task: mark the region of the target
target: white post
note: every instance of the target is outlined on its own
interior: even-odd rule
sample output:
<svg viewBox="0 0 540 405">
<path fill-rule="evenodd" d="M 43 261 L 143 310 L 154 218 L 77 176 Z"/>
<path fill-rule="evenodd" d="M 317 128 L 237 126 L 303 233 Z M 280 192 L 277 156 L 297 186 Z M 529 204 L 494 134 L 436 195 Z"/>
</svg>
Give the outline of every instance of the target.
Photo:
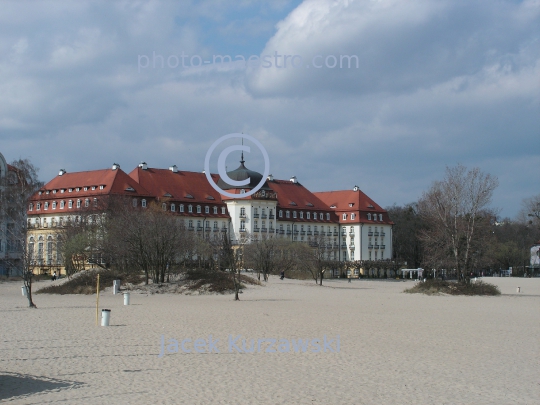
<svg viewBox="0 0 540 405">
<path fill-rule="evenodd" d="M 115 295 L 119 292 L 120 284 L 120 280 L 113 280 L 113 294 Z"/>
<path fill-rule="evenodd" d="M 520 287 L 517 287 L 517 293 L 520 293 Z"/>
<path fill-rule="evenodd" d="M 109 309 L 102 309 L 102 315 L 101 326 L 109 326 L 110 316 L 111 310 Z"/>
<path fill-rule="evenodd" d="M 124 305 L 130 305 L 130 293 L 123 293 L 124 299 Z"/>
<path fill-rule="evenodd" d="M 26 296 L 25 297 L 27 296 L 27 291 L 26 286 L 22 286 L 21 289 L 22 287 L 22 296 Z"/>
</svg>

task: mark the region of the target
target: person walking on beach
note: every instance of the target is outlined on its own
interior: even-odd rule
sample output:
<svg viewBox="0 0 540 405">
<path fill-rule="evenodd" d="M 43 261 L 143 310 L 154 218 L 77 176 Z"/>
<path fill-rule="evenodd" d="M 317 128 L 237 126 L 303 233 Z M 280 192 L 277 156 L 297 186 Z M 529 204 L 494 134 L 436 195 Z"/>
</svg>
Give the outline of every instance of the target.
<svg viewBox="0 0 540 405">
<path fill-rule="evenodd" d="M 283 280 L 284 278 L 284 271 L 281 271 L 280 276 L 280 280 Z"/>
<path fill-rule="evenodd" d="M 52 281 L 55 281 L 57 279 L 56 272 L 57 271 L 54 271 L 52 277 Z"/>
</svg>

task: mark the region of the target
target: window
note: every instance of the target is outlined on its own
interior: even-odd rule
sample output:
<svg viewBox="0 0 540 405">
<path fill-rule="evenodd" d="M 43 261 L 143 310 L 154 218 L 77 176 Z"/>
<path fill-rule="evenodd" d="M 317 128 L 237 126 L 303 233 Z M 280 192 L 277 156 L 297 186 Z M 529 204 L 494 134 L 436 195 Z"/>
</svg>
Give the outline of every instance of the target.
<svg viewBox="0 0 540 405">
<path fill-rule="evenodd" d="M 188 208 L 188 212 L 191 213 L 193 212 L 193 208 L 192 205 L 189 205 Z"/>
<path fill-rule="evenodd" d="M 383 221 L 383 215 L 381 214 L 379 214 L 379 220 L 382 221 Z"/>
<path fill-rule="evenodd" d="M 197 213 L 201 213 L 202 211 L 201 210 L 201 206 L 199 205 L 196 207 Z"/>
<path fill-rule="evenodd" d="M 300 212 L 300 219 L 303 219 L 303 212 Z"/>
<path fill-rule="evenodd" d="M 37 210 L 40 210 L 41 206 L 41 203 L 37 203 Z"/>
<path fill-rule="evenodd" d="M 87 191 L 88 189 L 88 187 L 84 187 L 84 191 Z"/>
<path fill-rule="evenodd" d="M 343 220 L 346 220 L 347 218 L 347 214 L 343 214 Z"/>
<path fill-rule="evenodd" d="M 180 204 L 179 209 L 179 210 L 182 214 L 184 211 L 184 205 L 182 204 Z"/>
<path fill-rule="evenodd" d="M 281 209 L 279 212 L 279 217 L 282 218 L 283 216 L 283 212 Z"/>
<path fill-rule="evenodd" d="M 166 203 L 162 203 L 162 210 L 165 211 L 167 210 L 167 204 Z"/>
<path fill-rule="evenodd" d="M 171 212 L 175 212 L 176 211 L 176 207 L 174 203 L 172 204 L 171 205 Z"/>
<path fill-rule="evenodd" d="M 104 185 L 101 185 L 100 188 L 100 190 L 103 190 L 104 189 Z"/>
<path fill-rule="evenodd" d="M 94 186 L 93 185 L 91 189 L 94 190 L 97 188 Z"/>
<path fill-rule="evenodd" d="M 73 201 L 71 200 L 69 200 L 68 204 L 68 208 L 71 208 L 69 209 L 73 208 Z"/>
<path fill-rule="evenodd" d="M 45 202 L 44 206 L 44 210 L 48 210 L 49 204 L 48 202 Z"/>
<path fill-rule="evenodd" d="M 202 227 L 201 222 L 199 219 L 197 222 L 197 229 L 201 229 Z"/>
<path fill-rule="evenodd" d="M 147 204 L 146 199 L 142 199 L 141 202 L 141 206 L 144 208 L 146 208 Z"/>
<path fill-rule="evenodd" d="M 70 188 L 69 187 L 68 192 L 73 192 L 73 190 L 74 189 Z"/>
<path fill-rule="evenodd" d="M 137 207 L 137 199 L 134 198 L 132 201 L 132 203 L 133 207 Z"/>
<path fill-rule="evenodd" d="M 79 186 L 78 188 L 77 186 L 76 191 L 79 192 L 80 190 Z"/>
<path fill-rule="evenodd" d="M 205 206 L 205 213 L 208 214 L 210 213 L 210 207 L 209 206 Z"/>
<path fill-rule="evenodd" d="M 290 218 L 290 212 L 288 211 L 286 211 L 286 218 Z"/>
<path fill-rule="evenodd" d="M 52 202 L 52 209 L 56 209 L 57 204 L 54 200 L 54 202 Z"/>
<path fill-rule="evenodd" d="M 314 213 L 313 215 L 313 219 L 316 220 L 317 220 L 317 213 Z"/>
<path fill-rule="evenodd" d="M 320 213 L 319 215 L 319 219 L 322 220 L 324 219 L 323 214 L 324 213 Z"/>
<path fill-rule="evenodd" d="M 80 208 L 81 206 L 81 201 L 82 200 L 78 199 L 76 204 L 77 208 Z"/>
<path fill-rule="evenodd" d="M 245 221 L 243 220 L 241 220 L 240 225 L 240 229 L 241 231 L 245 231 Z"/>
<path fill-rule="evenodd" d="M 297 218 L 297 213 L 295 210 L 293 213 L 293 218 Z"/>
<path fill-rule="evenodd" d="M 223 207 L 221 209 L 221 214 L 225 215 L 226 213 L 226 209 L 227 208 Z"/>
<path fill-rule="evenodd" d="M 193 228 L 193 220 L 189 220 L 188 223 L 189 228 Z"/>
<path fill-rule="evenodd" d="M 65 202 L 63 201 L 61 201 L 60 204 L 60 209 L 64 209 Z"/>
<path fill-rule="evenodd" d="M 371 220 L 371 213 L 368 213 L 367 216 L 368 220 Z"/>
<path fill-rule="evenodd" d="M 218 207 L 213 207 L 213 212 L 214 214 L 218 214 Z"/>
<path fill-rule="evenodd" d="M 311 219 L 311 213 L 309 212 L 308 211 L 306 215 L 307 219 Z"/>
<path fill-rule="evenodd" d="M 216 231 L 218 228 L 218 222 L 216 221 L 214 221 L 213 227 Z"/>
<path fill-rule="evenodd" d="M 245 209 L 243 206 L 240 210 L 240 217 L 245 217 L 246 213 L 245 215 Z"/>
<path fill-rule="evenodd" d="M 351 220 L 354 220 L 355 219 L 355 215 L 353 212 L 351 215 Z"/>
<path fill-rule="evenodd" d="M 85 207 L 89 207 L 89 199 L 85 199 Z"/>
<path fill-rule="evenodd" d="M 31 202 L 29 205 L 29 211 L 32 211 L 33 209 L 33 205 Z"/>
<path fill-rule="evenodd" d="M 93 199 L 94 207 L 97 207 L 98 205 L 98 199 L 96 198 Z"/>
<path fill-rule="evenodd" d="M 377 214 L 373 214 L 373 220 L 376 221 L 377 221 Z"/>
</svg>

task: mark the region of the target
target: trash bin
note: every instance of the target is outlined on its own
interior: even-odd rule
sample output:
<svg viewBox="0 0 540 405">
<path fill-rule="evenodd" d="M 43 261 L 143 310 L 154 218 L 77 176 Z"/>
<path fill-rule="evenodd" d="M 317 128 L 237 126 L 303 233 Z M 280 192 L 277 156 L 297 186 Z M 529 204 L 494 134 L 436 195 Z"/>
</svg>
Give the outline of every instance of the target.
<svg viewBox="0 0 540 405">
<path fill-rule="evenodd" d="M 20 287 L 22 288 L 22 296 L 25 296 L 26 298 L 27 294 L 27 290 L 25 286 Z"/>
<path fill-rule="evenodd" d="M 517 287 L 517 293 L 518 293 L 522 292 L 520 291 L 520 287 Z"/>
<path fill-rule="evenodd" d="M 113 280 L 113 294 L 115 295 L 119 292 L 120 286 L 120 280 Z"/>
<path fill-rule="evenodd" d="M 130 293 L 123 293 L 124 299 L 124 305 L 130 305 Z"/>
<path fill-rule="evenodd" d="M 102 315 L 101 326 L 109 326 L 110 316 L 111 310 L 109 309 L 102 309 Z"/>
</svg>

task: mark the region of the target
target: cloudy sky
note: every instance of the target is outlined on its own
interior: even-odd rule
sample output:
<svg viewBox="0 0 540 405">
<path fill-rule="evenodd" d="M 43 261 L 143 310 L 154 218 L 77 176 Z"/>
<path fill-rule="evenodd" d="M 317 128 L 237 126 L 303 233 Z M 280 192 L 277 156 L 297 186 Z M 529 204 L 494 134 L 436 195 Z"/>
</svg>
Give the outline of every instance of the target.
<svg viewBox="0 0 540 405">
<path fill-rule="evenodd" d="M 372 0 L 238 1 L 212 0 L 167 2 L 89 1 L 51 2 L 3 1 L 0 16 L 0 152 L 9 160 L 27 157 L 40 168 L 40 177 L 47 182 L 63 167 L 69 172 L 105 168 L 115 162 L 128 172 L 144 159 L 152 168 L 177 164 L 181 170 L 202 170 L 207 149 L 222 135 L 244 131 L 258 139 L 269 152 L 272 174 L 279 179 L 297 175 L 299 181 L 313 191 L 351 188 L 356 184 L 382 206 L 414 202 L 433 181 L 443 177 L 446 165 L 476 166 L 498 177 L 500 184 L 492 204 L 501 209 L 501 216 L 515 216 L 523 198 L 539 193 L 540 155 L 540 1 L 460 0 Z M 246 155 L 248 167 L 263 172 L 260 154 Z M 214 55 L 230 55 L 234 63 L 212 63 Z M 227 166 L 237 166 L 232 154 Z"/>
</svg>

